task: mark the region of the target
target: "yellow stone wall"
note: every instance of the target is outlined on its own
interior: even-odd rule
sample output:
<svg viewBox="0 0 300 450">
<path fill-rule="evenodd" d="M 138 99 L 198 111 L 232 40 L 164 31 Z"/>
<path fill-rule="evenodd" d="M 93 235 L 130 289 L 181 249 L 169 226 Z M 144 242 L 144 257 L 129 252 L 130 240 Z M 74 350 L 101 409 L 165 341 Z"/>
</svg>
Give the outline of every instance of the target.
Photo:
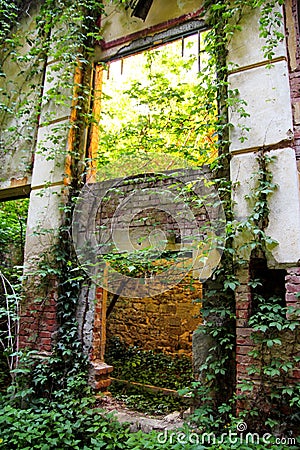
<svg viewBox="0 0 300 450">
<path fill-rule="evenodd" d="M 201 322 L 200 312 L 201 306 L 200 300 L 202 295 L 202 287 L 200 282 L 192 280 L 187 277 L 179 284 L 172 289 L 164 293 L 151 298 L 135 299 L 120 297 L 108 319 L 107 326 L 107 340 L 116 335 L 129 346 L 134 345 L 138 346 L 146 350 L 156 350 L 172 354 L 192 356 L 192 333 L 199 326 Z"/>
</svg>

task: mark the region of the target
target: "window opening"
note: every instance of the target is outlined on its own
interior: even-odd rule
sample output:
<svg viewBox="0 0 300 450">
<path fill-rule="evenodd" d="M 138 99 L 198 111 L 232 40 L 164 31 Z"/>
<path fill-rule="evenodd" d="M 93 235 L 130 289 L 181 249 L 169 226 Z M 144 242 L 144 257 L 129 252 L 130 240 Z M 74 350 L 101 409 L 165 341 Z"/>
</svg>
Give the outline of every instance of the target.
<svg viewBox="0 0 300 450">
<path fill-rule="evenodd" d="M 216 113 L 216 104 L 209 104 L 205 98 L 201 103 L 203 88 L 197 84 L 198 74 L 207 56 L 203 50 L 206 32 L 197 32 L 158 47 L 104 64 L 101 84 L 101 106 L 98 155 L 97 156 L 98 180 L 101 181 L 101 176 L 111 178 L 138 173 L 138 169 L 147 165 L 149 170 L 178 168 L 177 160 L 188 160 L 189 164 L 202 165 L 211 162 L 216 155 L 214 121 Z M 107 167 L 115 173 L 105 171 Z M 165 165 L 167 159 L 170 165 Z M 138 163 L 142 167 L 135 167 Z"/>
<path fill-rule="evenodd" d="M 250 278 L 253 282 L 257 280 L 257 284 L 255 287 L 251 287 L 251 296 L 252 300 L 251 309 L 251 316 L 257 313 L 260 297 L 267 301 L 273 299 L 284 308 L 286 306 L 285 301 L 285 295 L 286 291 L 285 286 L 285 282 L 286 270 L 282 269 L 269 269 L 267 266 L 267 262 L 263 259 L 255 258 L 251 260 L 250 267 Z"/>
<path fill-rule="evenodd" d="M 134 0 L 130 1 L 126 8 L 127 10 L 129 7 L 133 10 L 131 15 L 134 17 L 142 18 L 140 19 L 145 20 L 148 14 L 153 2 L 153 0 Z"/>
</svg>

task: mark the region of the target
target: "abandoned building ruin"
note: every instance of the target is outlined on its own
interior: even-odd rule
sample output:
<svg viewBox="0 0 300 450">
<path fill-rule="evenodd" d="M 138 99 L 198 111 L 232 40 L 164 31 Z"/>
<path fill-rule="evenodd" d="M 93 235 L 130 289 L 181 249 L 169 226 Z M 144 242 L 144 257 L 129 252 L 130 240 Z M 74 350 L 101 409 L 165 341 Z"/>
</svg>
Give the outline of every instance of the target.
<svg viewBox="0 0 300 450">
<path fill-rule="evenodd" d="M 282 297 L 283 305 L 299 306 L 300 278 L 300 203 L 299 176 L 300 144 L 300 90 L 299 1 L 286 0 L 281 10 L 285 21 L 281 30 L 285 37 L 275 49 L 271 69 L 261 50 L 265 41 L 258 35 L 258 11 L 250 10 L 242 19 L 242 29 L 233 36 L 228 49 L 228 60 L 232 63 L 229 78 L 231 89 L 238 89 L 247 106 L 251 119 L 250 129 L 247 133 L 247 139 L 243 139 L 248 118 L 240 118 L 235 110 L 230 111 L 230 120 L 233 125 L 230 131 L 230 147 L 231 157 L 230 176 L 233 183 L 234 212 L 238 220 L 248 217 L 249 207 L 246 198 L 254 182 L 250 175 L 257 171 L 256 150 L 263 148 L 277 158 L 272 165 L 273 179 L 278 186 L 270 201 L 269 223 L 266 232 L 279 243 L 272 251 L 266 265 L 261 260 L 249 260 L 248 268 L 237 274 L 241 284 L 236 289 L 236 383 L 250 376 L 246 370 L 252 361 L 248 354 L 252 347 L 251 332 L 248 322 L 253 308 L 252 293 L 248 284 L 249 277 L 258 274 L 265 279 L 264 289 L 269 296 L 276 292 Z M 195 276 L 194 289 L 190 289 L 189 274 L 167 290 L 156 295 L 132 298 L 127 294 L 122 296 L 94 284 L 83 287 L 77 313 L 79 335 L 91 363 L 90 380 L 95 389 L 106 389 L 112 368 L 105 363 L 105 348 L 106 336 L 118 336 L 128 345 L 138 345 L 145 349 L 156 349 L 174 355 L 184 355 L 201 359 L 199 341 L 193 338 L 193 333 L 202 322 L 201 315 L 202 283 Z M 38 123 L 31 120 L 30 113 L 27 121 L 20 124 L 27 137 L 26 142 L 17 136 L 9 151 L 1 154 L 0 181 L 0 201 L 30 197 L 25 249 L 25 270 L 30 271 L 42 253 L 52 244 L 49 234 L 35 233 L 38 229 L 57 230 L 63 221 L 59 205 L 68 187 L 68 152 L 56 150 L 71 148 L 73 136 L 68 123 L 76 119 L 74 100 L 68 106 L 52 104 L 49 93 L 61 74 L 51 71 L 55 61 L 47 60 L 41 77 L 35 81 L 39 87 L 32 96 L 31 102 L 41 102 L 41 111 Z M 201 2 L 194 0 L 161 2 L 154 0 L 144 20 L 118 5 L 105 2 L 107 14 L 98 20 L 103 39 L 95 45 L 93 69 L 89 82 L 91 91 L 101 88 L 102 64 L 118 60 L 159 45 L 205 31 L 207 26 L 201 14 Z M 34 299 L 40 296 L 39 287 L 33 283 L 21 308 L 19 343 L 21 347 L 36 348 L 44 358 L 50 354 L 55 339 L 57 326 L 56 315 L 57 284 L 54 277 L 47 290 L 47 300 L 39 303 Z M 83 155 L 92 158 L 97 150 L 98 131 L 93 123 L 88 130 L 82 130 Z M 16 81 L 26 96 L 26 72 L 19 74 L 15 63 L 7 63 L 6 72 L 11 81 Z M 22 23 L 25 31 L 34 30 L 34 22 L 38 9 L 38 2 L 34 3 Z M 94 96 L 90 106 L 97 116 L 102 113 L 100 102 Z M 59 142 L 53 142 L 51 137 L 58 126 L 65 131 Z M 106 321 L 106 311 L 115 295 L 121 296 Z M 74 86 L 81 81 L 80 67 L 74 75 Z M 296 381 L 300 379 L 300 368 L 293 371 L 292 378 Z M 92 167 L 90 182 L 97 180 Z M 108 220 L 110 212 L 106 212 L 100 220 Z M 205 220 L 201 210 L 197 215 Z M 168 218 L 162 217 L 162 222 L 168 223 Z M 144 209 L 155 207 L 150 203 Z M 24 42 L 24 52 L 29 44 Z"/>
</svg>

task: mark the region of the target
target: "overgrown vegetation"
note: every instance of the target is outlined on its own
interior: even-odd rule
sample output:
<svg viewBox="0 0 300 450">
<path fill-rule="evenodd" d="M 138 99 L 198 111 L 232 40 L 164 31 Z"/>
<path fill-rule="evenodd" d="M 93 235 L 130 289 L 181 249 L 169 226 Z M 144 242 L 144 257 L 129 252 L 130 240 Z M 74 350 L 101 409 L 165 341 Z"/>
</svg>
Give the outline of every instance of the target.
<svg viewBox="0 0 300 450">
<path fill-rule="evenodd" d="M 202 32 L 198 38 L 197 34 L 185 39 L 185 53 L 181 58 L 177 57 L 182 51 L 182 41 L 176 41 L 164 46 L 146 51 L 125 60 L 121 79 L 118 71 L 119 65 L 113 62 L 104 69 L 102 102 L 100 126 L 99 149 L 97 157 L 99 180 L 104 173 L 111 178 L 140 173 L 146 166 L 148 172 L 170 169 L 181 168 L 183 163 L 198 166 L 209 163 L 216 156 L 215 133 L 214 125 L 216 120 L 217 104 L 213 97 L 209 98 L 205 88 L 198 80 L 198 45 L 203 48 L 206 32 Z M 199 59 L 203 65 L 208 57 L 202 49 Z M 136 65 L 140 68 L 138 76 L 133 69 Z M 212 78 L 214 74 L 210 73 L 208 77 Z"/>
<path fill-rule="evenodd" d="M 47 450 L 58 449 L 63 450 L 71 448 L 75 450 L 121 449 L 132 450 L 148 449 L 157 450 L 197 450 L 201 449 L 218 450 L 238 449 L 243 450 L 265 450 L 265 444 L 259 444 L 251 442 L 243 445 L 235 436 L 235 443 L 225 437 L 221 440 L 211 434 L 202 443 L 201 436 L 197 444 L 197 434 L 185 428 L 181 430 L 181 434 L 177 436 L 172 431 L 168 433 L 157 433 L 156 431 L 146 434 L 141 431 L 132 433 L 127 426 L 121 425 L 108 415 L 104 416 L 102 411 L 92 407 L 91 400 L 86 398 L 78 400 L 66 397 L 62 400 L 54 401 L 49 404 L 41 402 L 28 408 L 20 409 L 8 404 L 1 409 L 0 416 L 1 448 L 9 450 Z M 274 438 L 267 446 L 272 450 L 285 450 L 287 445 L 276 443 Z M 295 450 L 299 447 L 289 445 L 290 450 Z"/>
<path fill-rule="evenodd" d="M 36 126 L 40 120 L 41 104 L 38 99 L 41 87 L 40 79 L 48 57 L 58 62 L 52 65 L 51 78 L 60 72 L 59 81 L 44 95 L 44 99 L 57 105 L 68 105 L 73 100 L 71 124 L 51 130 L 50 149 L 46 145 L 38 150 L 48 160 L 67 157 L 66 189 L 61 206 L 64 222 L 58 233 L 53 233 L 53 258 L 43 255 L 34 273 L 45 287 L 55 279 L 58 286 L 57 315 L 59 326 L 56 346 L 50 359 L 41 361 L 33 358 L 34 353 L 18 354 L 22 359 L 14 373 L 19 375 L 7 394 L 1 398 L 3 406 L 0 415 L 1 445 L 8 449 L 120 448 L 130 449 L 151 448 L 182 448 L 181 443 L 159 443 L 156 434 L 131 433 L 93 408 L 90 392 L 86 388 L 86 361 L 77 337 L 77 326 L 74 314 L 83 277 L 78 267 L 70 240 L 70 228 L 73 208 L 80 188 L 85 179 L 90 160 L 83 154 L 82 135 L 87 126 L 95 121 L 89 111 L 89 77 L 91 70 L 90 60 L 94 42 L 100 36 L 95 20 L 102 11 L 101 2 L 87 0 L 65 1 L 46 0 L 42 4 L 37 20 L 35 38 L 25 37 L 29 50 L 24 56 L 21 51 L 24 40 L 17 25 L 25 2 L 4 2 L 1 11 L 1 76 L 3 80 L 1 107 L 2 141 L 8 143 L 4 151 L 15 151 L 16 143 L 22 141 L 23 149 L 34 148 Z M 233 218 L 229 174 L 229 133 L 228 108 L 236 108 L 242 117 L 247 117 L 245 106 L 238 92 L 229 90 L 227 48 L 232 35 L 240 29 L 239 21 L 246 9 L 261 7 L 260 32 L 265 39 L 264 56 L 271 61 L 276 45 L 282 38 L 279 28 L 282 18 L 276 7 L 284 1 L 236 1 L 206 1 L 204 7 L 207 23 L 210 27 L 204 44 L 209 57 L 195 87 L 198 95 L 205 99 L 197 111 L 197 117 L 204 118 L 210 117 L 209 134 L 213 131 L 211 145 L 218 148 L 219 156 L 212 164 L 218 189 L 227 217 L 227 240 L 222 264 L 215 273 L 215 279 L 206 283 L 202 312 L 207 322 L 201 331 L 211 336 L 215 342 L 204 365 L 200 368 L 199 381 L 191 384 L 192 394 L 197 398 L 199 407 L 193 416 L 197 432 L 222 432 L 229 423 L 236 425 L 234 387 L 235 305 L 234 292 L 239 283 L 237 275 L 246 262 L 234 246 L 237 233 L 245 237 L 245 247 L 252 256 L 265 258 L 275 244 L 265 233 L 268 216 L 268 201 L 275 188 L 271 178 L 271 162 L 266 148 L 262 148 L 258 158 L 259 171 L 251 202 L 252 214 L 245 223 L 236 223 Z M 300 403 L 299 386 L 288 383 L 288 376 L 300 360 L 295 356 L 291 361 L 284 360 L 280 349 L 282 332 L 297 334 L 299 330 L 299 321 L 295 311 L 292 320 L 286 318 L 287 311 L 276 298 L 257 297 L 257 309 L 248 324 L 253 327 L 256 347 L 251 356 L 258 361 L 250 371 L 261 374 L 261 383 L 256 399 L 261 395 L 270 405 L 267 418 L 264 410 L 253 409 L 243 415 L 254 426 L 260 422 L 263 428 L 285 436 L 289 425 L 285 423 L 287 409 L 291 422 L 296 425 L 300 421 L 295 412 Z M 10 80 L 5 78 L 9 57 L 14 65 L 20 65 L 24 78 L 22 86 L 11 87 Z M 223 442 L 204 448 L 245 448 L 244 444 Z M 1 228 L 2 245 L 10 245 L 10 229 Z M 178 133 L 182 133 L 181 123 L 187 122 L 187 117 L 181 118 L 177 107 L 175 120 Z M 136 85 L 129 93 L 130 97 L 147 95 L 147 91 Z M 160 90 L 168 89 L 165 77 L 155 77 Z M 79 69 L 81 74 L 76 83 L 76 88 L 72 92 L 74 71 Z M 66 154 L 65 140 L 61 138 L 68 131 L 71 144 Z M 161 130 L 157 127 L 152 134 L 152 142 L 156 140 Z M 21 94 L 25 82 L 30 88 L 26 95 Z M 165 97 L 172 102 L 175 94 L 173 90 Z M 246 448 L 265 448 L 264 445 L 250 444 Z M 285 445 L 275 444 L 268 448 L 285 449 Z M 51 112 L 44 117 L 45 124 L 56 112 Z M 246 380 L 243 388 L 245 392 L 252 388 Z M 202 448 L 188 443 L 184 448 Z M 151 95 L 156 93 L 156 84 L 152 84 Z M 217 104 L 219 113 L 210 115 Z M 205 121 L 194 126 L 206 127 Z M 197 159 L 195 146 L 191 155 Z M 48 234 L 47 230 L 37 230 L 41 234 Z M 182 155 L 186 158 L 186 147 Z M 28 127 L 22 127 L 27 120 Z"/>
<path fill-rule="evenodd" d="M 140 411 L 146 411 L 151 414 L 163 414 L 172 411 L 187 409 L 189 402 L 174 395 L 153 390 L 146 387 L 130 384 L 130 381 L 154 387 L 160 387 L 165 389 L 176 390 L 181 389 L 190 384 L 193 380 L 192 362 L 189 357 L 183 356 L 168 355 L 161 352 L 150 350 L 144 350 L 135 346 L 128 347 L 117 338 L 111 338 L 108 343 L 105 358 L 106 362 L 114 367 L 113 376 L 116 380 L 109 389 L 113 394 L 117 398 L 125 402 L 127 406 Z M 118 382 L 118 380 L 124 380 L 129 383 Z"/>
<path fill-rule="evenodd" d="M 116 378 L 148 384 L 159 387 L 163 387 L 171 389 L 178 389 L 184 387 L 192 381 L 193 375 L 190 357 L 169 355 L 153 350 L 144 350 L 136 346 L 131 346 L 127 347 L 119 338 L 111 338 L 108 343 L 106 353 L 106 358 L 108 363 L 114 366 L 114 375 Z"/>
<path fill-rule="evenodd" d="M 17 281 L 16 274 L 16 268 L 23 265 L 23 260 L 25 241 L 26 225 L 29 199 L 24 199 L 22 200 L 14 200 L 0 203 L 0 220 L 1 224 L 0 233 L 0 248 L 1 270 L 13 282 Z"/>
<path fill-rule="evenodd" d="M 18 327 L 20 291 L 19 278 L 22 273 L 25 239 L 26 224 L 28 207 L 28 199 L 0 203 L 0 220 L 1 224 L 0 231 L 0 328 L 0 391 L 4 390 L 11 383 L 10 369 L 12 369 L 16 359 L 10 356 L 16 348 Z"/>
<path fill-rule="evenodd" d="M 288 428 L 283 426 L 285 411 L 292 407 L 294 420 L 297 409 L 295 404 L 299 402 L 298 385 L 292 382 L 286 387 L 292 396 L 286 399 L 285 407 L 279 413 L 280 419 L 271 406 L 267 414 L 260 408 L 254 406 L 255 401 L 247 408 L 247 401 L 240 403 L 242 399 L 236 399 L 233 393 L 235 378 L 232 362 L 235 358 L 235 321 L 236 317 L 234 292 L 240 284 L 239 274 L 248 264 L 250 258 L 259 256 L 266 259 L 276 244 L 266 233 L 269 210 L 269 200 L 276 187 L 272 180 L 272 159 L 268 154 L 268 148 L 261 148 L 257 155 L 258 172 L 253 175 L 255 179 L 254 187 L 249 197 L 249 206 L 251 213 L 245 222 L 239 223 L 234 219 L 231 202 L 231 185 L 228 179 L 228 164 L 230 156 L 228 152 L 228 132 L 230 125 L 228 118 L 228 108 L 234 108 L 238 110 L 241 117 L 247 117 L 247 108 L 237 92 L 230 90 L 227 77 L 228 66 L 227 51 L 232 34 L 240 29 L 239 20 L 246 8 L 260 6 L 262 13 L 260 21 L 260 35 L 266 39 L 266 44 L 263 49 L 265 58 L 271 60 L 276 46 L 283 36 L 279 29 L 283 16 L 278 12 L 273 13 L 275 7 L 284 2 L 246 2 L 242 4 L 237 1 L 230 5 L 218 2 L 206 2 L 210 12 L 209 21 L 211 29 L 207 37 L 209 51 L 217 68 L 218 77 L 212 84 L 208 83 L 208 90 L 218 92 L 219 110 L 216 127 L 220 139 L 219 144 L 220 157 L 213 166 L 217 179 L 216 180 L 227 216 L 227 240 L 222 263 L 214 274 L 214 281 L 209 280 L 204 286 L 204 296 L 202 313 L 208 322 L 199 331 L 210 335 L 215 343 L 211 348 L 206 361 L 199 370 L 200 381 L 194 385 L 194 394 L 200 398 L 200 407 L 196 413 L 196 419 L 203 429 L 210 429 L 212 425 L 220 431 L 225 421 L 230 421 L 237 401 L 245 407 L 244 417 L 254 428 L 261 424 L 263 429 L 279 430 L 281 422 L 281 432 L 287 432 Z M 269 298 L 260 298 L 260 305 L 268 314 L 265 320 L 279 331 L 279 317 L 275 323 L 268 305 Z M 262 377 L 263 389 L 259 389 L 256 399 L 263 393 L 271 398 L 276 398 L 272 383 Z M 254 340 L 259 339 L 266 344 L 270 330 L 268 326 L 257 330 L 258 337 L 254 331 Z M 261 308 L 251 319 L 249 326 L 260 321 Z M 264 351 L 255 353 L 258 367 L 262 364 Z M 272 356 L 268 361 L 268 366 L 263 369 L 266 373 L 272 374 Z M 299 329 L 299 321 L 284 326 Z M 292 367 L 297 368 L 297 361 L 293 360 Z M 246 252 L 240 252 L 241 242 Z M 243 129 L 246 135 L 241 138 L 246 139 L 247 129 Z M 249 285 L 255 281 L 250 279 Z M 248 124 L 251 126 L 251 117 Z"/>
</svg>

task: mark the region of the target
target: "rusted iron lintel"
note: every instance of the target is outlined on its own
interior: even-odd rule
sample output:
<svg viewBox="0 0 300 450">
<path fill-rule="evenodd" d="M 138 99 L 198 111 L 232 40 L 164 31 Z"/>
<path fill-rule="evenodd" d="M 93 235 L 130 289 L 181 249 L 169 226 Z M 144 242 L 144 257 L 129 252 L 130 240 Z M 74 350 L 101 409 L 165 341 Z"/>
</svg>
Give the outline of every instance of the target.
<svg viewBox="0 0 300 450">
<path fill-rule="evenodd" d="M 169 31 L 168 41 L 170 38 L 176 39 L 184 33 L 191 34 L 191 31 L 196 31 L 200 27 L 204 29 L 205 27 L 205 21 L 200 19 L 194 20 L 202 14 L 203 8 L 200 8 L 199 10 L 167 21 L 130 34 L 111 41 L 106 42 L 103 40 L 97 43 L 101 46 L 103 51 L 118 47 L 128 43 L 132 46 L 134 41 L 140 40 L 142 39 L 145 46 L 145 41 L 148 40 L 156 41 L 159 37 L 158 33 L 163 34 Z M 174 38 L 171 34 L 172 28 L 174 32 Z"/>
</svg>

